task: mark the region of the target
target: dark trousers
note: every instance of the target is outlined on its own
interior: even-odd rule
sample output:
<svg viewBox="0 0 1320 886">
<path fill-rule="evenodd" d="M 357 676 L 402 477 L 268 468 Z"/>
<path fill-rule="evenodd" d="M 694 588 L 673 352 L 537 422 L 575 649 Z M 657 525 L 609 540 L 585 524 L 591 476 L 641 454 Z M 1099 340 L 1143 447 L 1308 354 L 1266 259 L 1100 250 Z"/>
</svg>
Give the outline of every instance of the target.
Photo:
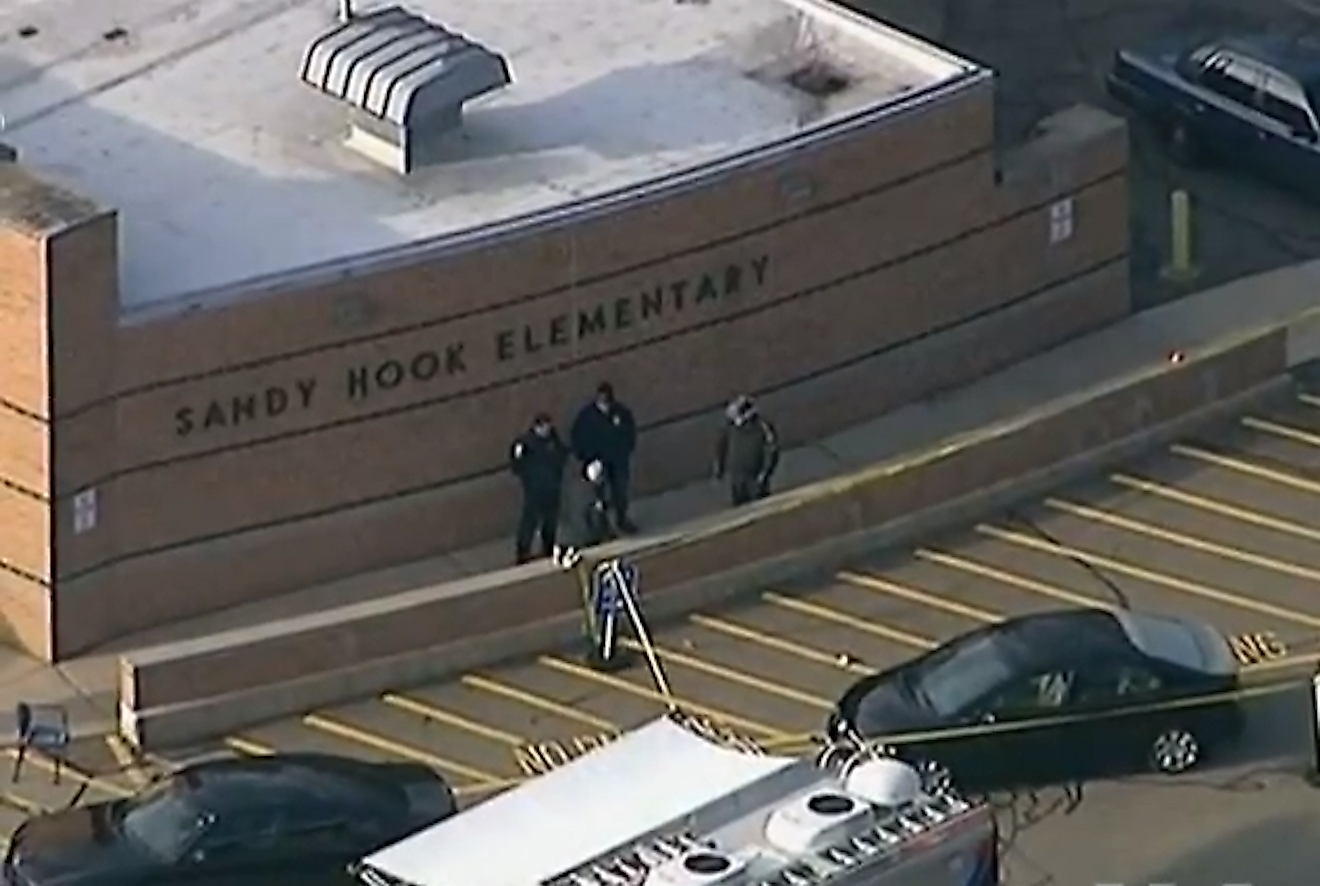
<svg viewBox="0 0 1320 886">
<path fill-rule="evenodd" d="M 560 503 L 558 496 L 536 496 L 524 494 L 522 507 L 517 528 L 515 557 L 518 564 L 529 561 L 533 541 L 540 535 L 542 556 L 550 556 L 556 540 L 556 531 L 559 517 Z"/>
<path fill-rule="evenodd" d="M 605 470 L 604 479 L 608 506 L 618 524 L 627 524 L 630 501 L 630 464 L 627 460 L 619 462 L 602 462 Z"/>
<path fill-rule="evenodd" d="M 758 477 L 735 477 L 731 479 L 730 486 L 731 501 L 734 506 L 738 506 L 767 497 L 770 493 L 770 484 L 768 478 L 763 484 Z"/>
</svg>

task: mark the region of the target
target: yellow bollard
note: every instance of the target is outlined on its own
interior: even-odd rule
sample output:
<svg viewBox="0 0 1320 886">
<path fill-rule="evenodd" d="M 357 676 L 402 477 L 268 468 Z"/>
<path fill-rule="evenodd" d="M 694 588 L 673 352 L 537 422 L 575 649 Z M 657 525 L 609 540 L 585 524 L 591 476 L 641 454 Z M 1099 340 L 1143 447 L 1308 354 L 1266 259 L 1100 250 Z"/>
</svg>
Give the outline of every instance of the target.
<svg viewBox="0 0 1320 886">
<path fill-rule="evenodd" d="M 1183 283 L 1193 281 L 1199 275 L 1199 268 L 1195 265 L 1193 257 L 1193 241 L 1191 199 L 1187 191 L 1181 189 L 1172 192 L 1170 199 L 1170 258 L 1163 270 L 1162 277 L 1173 282 Z"/>
</svg>

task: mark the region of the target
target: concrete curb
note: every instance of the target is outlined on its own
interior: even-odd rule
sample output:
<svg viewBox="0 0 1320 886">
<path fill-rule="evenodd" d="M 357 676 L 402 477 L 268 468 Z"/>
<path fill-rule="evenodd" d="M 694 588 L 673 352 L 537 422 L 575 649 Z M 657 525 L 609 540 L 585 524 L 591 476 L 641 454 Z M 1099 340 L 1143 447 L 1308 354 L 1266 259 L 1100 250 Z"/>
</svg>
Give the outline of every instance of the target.
<svg viewBox="0 0 1320 886">
<path fill-rule="evenodd" d="M 915 457 L 889 462 L 788 493 L 750 509 L 703 520 L 644 544 L 606 547 L 603 557 L 623 550 L 638 558 L 647 579 L 647 612 L 656 619 L 672 618 L 777 581 L 985 515 L 1284 393 L 1292 387 L 1286 365 L 1314 347 L 1295 349 L 1286 328 L 1277 327 L 1220 344 L 1177 365 L 1162 364 L 934 448 Z M 355 607 L 240 637 L 221 637 L 129 654 L 123 661 L 119 729 L 130 741 L 146 749 L 184 744 L 282 716 L 444 677 L 452 673 L 571 642 L 580 632 L 576 589 L 566 575 L 540 567 L 481 577 L 465 585 L 408 592 L 388 607 Z M 236 655 L 267 656 L 285 675 L 267 685 L 242 687 L 236 691 L 186 694 Z M 486 608 L 500 608 L 504 613 L 496 628 L 425 643 L 401 635 L 417 625 L 442 631 L 450 608 L 473 617 L 465 602 L 480 593 Z M 392 647 L 366 631 L 372 618 L 378 633 L 396 630 L 399 642 Z M 523 613 L 523 623 L 508 628 L 509 613 Z"/>
</svg>

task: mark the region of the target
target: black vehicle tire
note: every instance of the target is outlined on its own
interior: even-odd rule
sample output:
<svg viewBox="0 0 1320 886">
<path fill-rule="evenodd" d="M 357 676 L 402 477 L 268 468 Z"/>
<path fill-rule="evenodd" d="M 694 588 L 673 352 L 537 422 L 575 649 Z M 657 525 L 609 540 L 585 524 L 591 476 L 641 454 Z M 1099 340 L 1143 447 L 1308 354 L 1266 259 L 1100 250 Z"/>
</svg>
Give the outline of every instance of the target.
<svg viewBox="0 0 1320 886">
<path fill-rule="evenodd" d="M 1189 730 L 1179 727 L 1170 727 L 1163 730 L 1152 739 L 1149 750 L 1148 761 L 1152 771 L 1164 775 L 1176 775 L 1184 773 L 1196 767 L 1203 759 L 1203 746 L 1196 734 Z"/>
<path fill-rule="evenodd" d="M 1195 138 L 1186 123 L 1179 121 L 1173 121 L 1167 126 L 1165 134 L 1165 141 L 1168 153 L 1172 160 L 1181 166 L 1196 166 L 1201 161 L 1201 152 Z"/>
</svg>

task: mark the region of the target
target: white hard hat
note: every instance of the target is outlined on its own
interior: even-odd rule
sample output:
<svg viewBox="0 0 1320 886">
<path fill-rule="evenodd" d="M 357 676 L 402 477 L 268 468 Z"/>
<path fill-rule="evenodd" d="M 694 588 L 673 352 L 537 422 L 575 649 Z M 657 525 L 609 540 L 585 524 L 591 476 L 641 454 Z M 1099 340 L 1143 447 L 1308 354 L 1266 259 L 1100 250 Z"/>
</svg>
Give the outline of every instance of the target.
<svg viewBox="0 0 1320 886">
<path fill-rule="evenodd" d="M 604 474 L 604 465 L 598 460 L 594 460 L 587 464 L 585 470 L 586 477 L 589 481 L 594 483 L 600 481 Z"/>
</svg>

